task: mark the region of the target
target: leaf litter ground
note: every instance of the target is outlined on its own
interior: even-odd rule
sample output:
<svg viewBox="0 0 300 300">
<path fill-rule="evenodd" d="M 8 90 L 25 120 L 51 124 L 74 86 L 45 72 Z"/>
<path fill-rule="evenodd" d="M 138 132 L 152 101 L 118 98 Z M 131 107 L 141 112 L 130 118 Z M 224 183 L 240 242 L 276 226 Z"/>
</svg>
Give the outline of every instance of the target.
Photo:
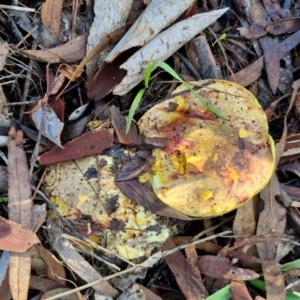
<svg viewBox="0 0 300 300">
<path fill-rule="evenodd" d="M 227 3 L 187 1 L 126 1 L 119 6 L 119 1 L 102 2 L 95 0 L 95 17 L 91 2 L 74 1 L 70 4 L 63 1 L 47 0 L 40 8 L 36 1 L 15 1 L 0 4 L 0 67 L 1 71 L 0 108 L 1 177 L 0 181 L 1 205 L 1 276 L 0 293 L 4 299 L 34 299 L 37 295 L 43 299 L 63 299 L 67 293 L 71 299 L 101 299 L 99 295 L 106 295 L 108 299 L 291 299 L 298 299 L 300 291 L 299 282 L 300 273 L 298 233 L 300 228 L 299 199 L 299 148 L 299 70 L 300 12 L 299 3 L 262 1 L 227 1 Z M 186 82 L 204 79 L 222 79 L 234 81 L 247 88 L 259 101 L 267 116 L 270 132 L 276 143 L 276 171 L 266 188 L 240 208 L 221 217 L 195 220 L 163 204 L 152 191 L 150 186 L 140 185 L 138 177 L 149 170 L 149 163 L 153 162 L 152 149 L 164 147 L 167 141 L 160 137 L 144 138 L 139 136 L 137 126 L 132 122 L 128 135 L 125 134 L 126 118 L 134 98 L 142 86 L 143 70 L 136 67 L 147 65 L 146 52 L 151 57 L 156 50 L 154 61 L 166 61 Z M 129 232 L 119 216 L 96 222 L 77 205 L 71 207 L 58 200 L 51 202 L 44 193 L 47 189 L 41 187 L 47 172 L 55 171 L 55 163 L 71 162 L 71 169 L 81 182 L 95 182 L 108 164 L 116 179 L 112 184 L 117 185 L 125 196 L 136 201 L 132 215 L 141 207 L 143 221 L 152 212 L 159 217 L 147 225 L 137 238 L 136 232 L 128 238 L 130 245 L 144 245 L 139 249 L 148 257 L 132 259 L 120 251 L 112 253 L 105 243 L 105 230 L 109 230 L 111 242 L 119 239 L 121 232 Z M 155 104 L 169 98 L 178 83 L 169 75 L 159 69 L 151 74 L 150 84 L 143 96 L 134 117 L 136 121 Z M 162 244 L 149 242 L 149 232 L 159 236 L 165 229 L 170 231 L 171 238 Z M 94 155 L 96 164 L 83 170 L 76 161 Z M 120 199 L 110 197 L 108 202 L 103 204 L 106 212 L 114 213 Z M 91 188 L 94 196 L 104 189 L 102 179 Z M 200 27 L 193 25 L 199 13 L 208 13 Z M 75 193 L 68 184 L 65 188 L 66 194 Z M 100 153 L 108 154 L 110 161 L 102 160 Z"/>
</svg>

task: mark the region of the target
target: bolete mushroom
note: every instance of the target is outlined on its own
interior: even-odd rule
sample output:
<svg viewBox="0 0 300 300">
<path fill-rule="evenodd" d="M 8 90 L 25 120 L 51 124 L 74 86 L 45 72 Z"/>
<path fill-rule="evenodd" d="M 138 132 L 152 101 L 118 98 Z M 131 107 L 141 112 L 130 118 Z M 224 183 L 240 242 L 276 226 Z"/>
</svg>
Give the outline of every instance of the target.
<svg viewBox="0 0 300 300">
<path fill-rule="evenodd" d="M 128 159 L 127 152 L 118 147 L 113 147 L 105 152 L 103 155 L 91 156 L 73 161 L 60 163 L 50 166 L 44 180 L 44 189 L 46 193 L 64 216 L 77 221 L 81 225 L 90 224 L 91 231 L 90 233 L 87 226 L 85 232 L 91 236 L 98 233 L 107 249 L 127 259 L 135 259 L 144 256 L 149 256 L 152 250 L 166 240 L 174 229 L 170 226 L 168 226 L 166 218 L 161 218 L 152 213 L 140 205 L 133 202 L 124 196 L 115 184 L 115 173 L 117 169 L 122 161 Z"/>
<path fill-rule="evenodd" d="M 144 114 L 138 123 L 142 135 L 146 137 L 165 137 L 169 140 L 164 148 L 152 150 L 155 160 L 149 173 L 140 177 L 140 181 L 150 180 L 155 194 L 167 205 L 187 215 L 197 217 L 211 217 L 224 214 L 240 206 L 261 190 L 268 182 L 274 170 L 275 158 L 274 143 L 268 132 L 268 125 L 266 115 L 256 99 L 250 92 L 238 84 L 221 80 L 192 82 L 193 88 L 200 88 L 196 92 L 223 114 L 228 120 L 218 118 L 189 91 L 181 95 L 157 104 Z M 174 91 L 174 93 L 183 92 L 186 88 L 182 85 Z"/>
</svg>

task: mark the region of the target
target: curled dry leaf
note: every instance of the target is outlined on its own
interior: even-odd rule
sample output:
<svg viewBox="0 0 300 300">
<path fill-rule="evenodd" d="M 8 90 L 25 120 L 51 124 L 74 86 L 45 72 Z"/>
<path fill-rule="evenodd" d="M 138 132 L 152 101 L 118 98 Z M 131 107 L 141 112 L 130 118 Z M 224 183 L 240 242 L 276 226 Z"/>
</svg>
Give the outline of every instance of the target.
<svg viewBox="0 0 300 300">
<path fill-rule="evenodd" d="M 168 143 L 164 148 L 153 150 L 153 154 L 156 158 L 149 173 L 140 177 L 141 182 L 149 180 L 155 193 L 164 203 L 189 216 L 207 217 L 220 215 L 230 211 L 243 204 L 262 189 L 268 182 L 274 170 L 274 142 L 268 134 L 268 125 L 265 113 L 251 93 L 237 84 L 220 80 L 216 80 L 211 84 L 206 85 L 208 81 L 193 82 L 194 86 L 202 86 L 197 92 L 226 117 L 227 121 L 216 117 L 212 112 L 190 93 L 163 102 L 152 107 L 138 122 L 141 134 L 147 137 L 155 136 L 168 137 Z M 170 101 L 178 104 L 176 109 L 169 113 L 168 106 Z M 182 85 L 174 93 L 186 89 Z M 261 170 L 258 175 L 257 169 Z"/>
<path fill-rule="evenodd" d="M 95 17 L 92 25 L 90 29 L 87 45 L 87 54 L 102 40 L 109 34 L 121 27 L 125 26 L 126 21 L 130 12 L 132 6 L 133 0 L 120 1 L 118 0 L 112 0 L 108 1 L 104 0 L 96 0 L 94 3 L 94 9 Z M 110 48 L 110 44 L 106 44 L 104 48 L 96 54 L 93 58 L 87 65 L 87 71 L 88 77 L 89 79 L 99 65 L 107 55 Z"/>
<path fill-rule="evenodd" d="M 60 139 L 60 136 L 64 125 L 65 124 L 60 121 L 55 113 L 52 108 L 48 105 L 44 106 L 46 107 L 41 107 L 36 111 L 31 114 L 31 118 L 34 123 L 36 127 L 39 131 L 42 125 L 42 135 L 47 138 L 58 146 L 62 147 Z M 45 108 L 45 114 L 43 111 Z"/>
<path fill-rule="evenodd" d="M 78 79 L 81 75 L 83 71 L 83 70 L 80 71 L 74 76 L 76 70 L 78 66 L 76 65 L 61 64 L 59 67 L 58 72 L 59 72 L 65 76 L 67 78 L 72 81 L 74 81 Z"/>
</svg>

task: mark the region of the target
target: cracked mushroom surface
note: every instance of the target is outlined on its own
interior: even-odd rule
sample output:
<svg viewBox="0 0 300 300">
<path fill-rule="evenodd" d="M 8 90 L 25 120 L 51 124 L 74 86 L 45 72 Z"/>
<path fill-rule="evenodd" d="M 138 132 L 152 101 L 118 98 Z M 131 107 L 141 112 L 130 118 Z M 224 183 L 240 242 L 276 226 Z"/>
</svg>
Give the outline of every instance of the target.
<svg viewBox="0 0 300 300">
<path fill-rule="evenodd" d="M 100 235 L 105 237 L 106 248 L 118 254 L 127 259 L 135 259 L 144 256 L 149 256 L 154 248 L 161 245 L 171 234 L 172 228 L 168 227 L 166 218 L 161 218 L 150 212 L 140 205 L 133 202 L 122 194 L 115 184 L 115 173 L 123 159 L 126 159 L 127 153 L 117 146 L 105 151 L 104 155 L 91 156 L 73 161 L 60 163 L 50 166 L 47 174 L 44 180 L 44 189 L 46 193 L 64 216 L 82 223 L 83 224 L 89 222 L 97 225 L 101 228 Z"/>
<path fill-rule="evenodd" d="M 268 182 L 272 175 L 275 165 L 275 156 L 274 143 L 268 132 L 268 123 L 265 113 L 254 96 L 247 90 L 238 84 L 221 80 L 191 82 L 194 87 L 202 87 L 196 92 L 223 114 L 228 120 L 219 119 L 191 93 L 186 93 L 158 104 L 145 113 L 138 123 L 142 135 L 146 137 L 165 137 L 169 140 L 164 148 L 152 150 L 156 161 L 152 164 L 150 172 L 140 177 L 141 182 L 149 180 L 157 196 L 165 203 L 171 207 L 189 216 L 202 217 L 211 217 L 224 214 L 240 206 L 261 190 Z M 173 92 L 177 93 L 186 90 L 185 86 L 181 86 Z"/>
</svg>

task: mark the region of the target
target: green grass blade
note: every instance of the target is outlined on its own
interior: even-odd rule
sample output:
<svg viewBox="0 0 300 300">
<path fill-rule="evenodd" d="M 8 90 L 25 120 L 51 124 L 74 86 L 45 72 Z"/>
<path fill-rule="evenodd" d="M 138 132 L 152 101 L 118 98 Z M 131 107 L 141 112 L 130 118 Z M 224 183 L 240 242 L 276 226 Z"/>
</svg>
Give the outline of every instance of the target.
<svg viewBox="0 0 300 300">
<path fill-rule="evenodd" d="M 251 280 L 247 281 L 249 283 L 253 286 L 263 291 L 266 291 L 266 289 L 264 281 L 256 279 Z M 294 294 L 294 293 L 290 291 L 286 291 L 286 300 L 294 300 L 298 299 L 299 300 L 299 296 Z"/>
<path fill-rule="evenodd" d="M 229 120 L 225 116 L 212 105 L 205 100 L 204 98 L 197 94 L 194 90 L 189 84 L 182 80 L 180 76 L 167 64 L 164 62 L 156 62 L 152 64 L 153 66 L 153 68 L 159 67 L 163 69 L 167 72 L 182 84 L 204 105 L 212 112 L 220 118 L 225 120 Z"/>
<path fill-rule="evenodd" d="M 127 118 L 126 129 L 126 135 L 129 132 L 130 126 L 133 119 L 133 117 L 140 103 L 145 92 L 145 88 L 143 89 L 141 89 L 135 97 L 130 108 L 129 113 Z"/>
<path fill-rule="evenodd" d="M 300 268 L 300 259 L 296 260 L 295 260 L 291 262 L 281 265 L 281 271 L 287 271 L 291 269 Z"/>
<path fill-rule="evenodd" d="M 204 299 L 207 300 L 226 300 L 230 299 L 232 295 L 231 294 L 231 287 L 232 286 L 228 285 L 213 294 L 206 298 Z"/>
<path fill-rule="evenodd" d="M 150 88 L 149 87 L 149 83 L 152 72 L 155 67 L 153 62 L 152 64 L 152 61 L 154 53 L 153 53 L 149 61 L 148 62 L 145 72 L 144 77 L 144 84 L 146 89 Z"/>
</svg>

